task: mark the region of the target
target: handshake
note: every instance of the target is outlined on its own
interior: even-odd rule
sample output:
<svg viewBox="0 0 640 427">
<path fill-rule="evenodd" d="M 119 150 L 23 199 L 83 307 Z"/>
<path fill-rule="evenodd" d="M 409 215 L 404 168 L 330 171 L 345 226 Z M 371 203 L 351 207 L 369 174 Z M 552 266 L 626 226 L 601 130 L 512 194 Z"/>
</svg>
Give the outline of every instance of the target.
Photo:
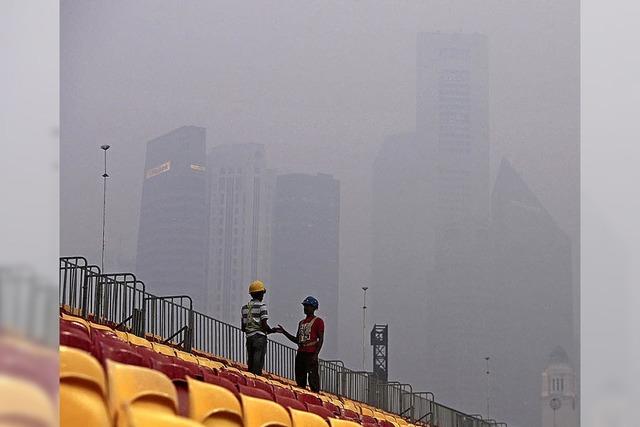
<svg viewBox="0 0 640 427">
<path fill-rule="evenodd" d="M 273 328 L 272 328 L 271 332 L 274 333 L 285 333 L 285 330 L 283 326 L 279 325 L 277 327 Z"/>
</svg>

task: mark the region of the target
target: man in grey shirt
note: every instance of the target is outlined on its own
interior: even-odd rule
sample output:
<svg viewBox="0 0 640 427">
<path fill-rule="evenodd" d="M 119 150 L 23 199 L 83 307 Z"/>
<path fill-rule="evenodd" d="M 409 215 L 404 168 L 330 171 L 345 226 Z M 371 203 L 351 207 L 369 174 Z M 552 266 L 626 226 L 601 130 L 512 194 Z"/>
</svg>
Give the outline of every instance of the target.
<svg viewBox="0 0 640 427">
<path fill-rule="evenodd" d="M 262 375 L 262 371 L 264 364 L 266 354 L 267 338 L 267 334 L 280 332 L 279 328 L 272 328 L 267 324 L 268 312 L 266 305 L 263 300 L 266 289 L 264 285 L 261 281 L 256 280 L 249 285 L 249 292 L 252 298 L 250 302 L 242 307 L 242 330 L 246 335 L 247 359 L 248 371 L 256 375 Z"/>
</svg>

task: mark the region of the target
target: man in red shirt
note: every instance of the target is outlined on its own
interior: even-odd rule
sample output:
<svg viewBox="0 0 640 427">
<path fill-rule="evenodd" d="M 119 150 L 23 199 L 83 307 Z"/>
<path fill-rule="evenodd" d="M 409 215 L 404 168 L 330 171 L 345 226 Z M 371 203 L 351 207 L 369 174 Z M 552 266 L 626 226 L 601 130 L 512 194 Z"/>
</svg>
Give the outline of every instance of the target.
<svg viewBox="0 0 640 427">
<path fill-rule="evenodd" d="M 306 317 L 299 322 L 297 334 L 295 337 L 278 324 L 278 329 L 290 340 L 298 345 L 298 349 L 295 361 L 295 372 L 296 382 L 299 387 L 305 388 L 307 384 L 307 375 L 310 389 L 315 392 L 320 392 L 320 384 L 318 356 L 323 344 L 324 334 L 324 323 L 322 319 L 315 316 L 315 312 L 318 308 L 319 304 L 316 298 L 309 296 L 302 303 Z"/>
</svg>

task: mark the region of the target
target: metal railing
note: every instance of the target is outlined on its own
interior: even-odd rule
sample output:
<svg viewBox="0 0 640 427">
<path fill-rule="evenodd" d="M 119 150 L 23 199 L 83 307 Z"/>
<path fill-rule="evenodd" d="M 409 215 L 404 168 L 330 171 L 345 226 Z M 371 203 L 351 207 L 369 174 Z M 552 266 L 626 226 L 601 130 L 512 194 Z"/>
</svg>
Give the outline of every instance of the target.
<svg viewBox="0 0 640 427">
<path fill-rule="evenodd" d="M 90 265 L 84 257 L 64 257 L 60 259 L 59 300 L 61 306 L 67 306 L 78 311 L 84 317 L 110 324 L 114 324 L 116 328 L 129 330 L 140 336 L 150 334 L 161 341 L 189 352 L 194 349 L 234 361 L 246 361 L 245 337 L 241 329 L 194 310 L 192 299 L 187 295 L 167 296 L 156 296 L 146 292 L 144 283 L 130 273 L 103 274 L 97 266 Z M 403 417 L 419 425 L 436 425 L 440 427 L 494 427 L 506 424 L 463 413 L 436 402 L 432 392 L 414 392 L 411 385 L 394 381 L 380 382 L 372 372 L 350 370 L 339 360 L 320 360 L 319 367 L 322 389 L 332 394 L 371 405 Z M 294 372 L 296 349 L 268 338 L 265 370 L 280 377 L 295 379 Z"/>
</svg>

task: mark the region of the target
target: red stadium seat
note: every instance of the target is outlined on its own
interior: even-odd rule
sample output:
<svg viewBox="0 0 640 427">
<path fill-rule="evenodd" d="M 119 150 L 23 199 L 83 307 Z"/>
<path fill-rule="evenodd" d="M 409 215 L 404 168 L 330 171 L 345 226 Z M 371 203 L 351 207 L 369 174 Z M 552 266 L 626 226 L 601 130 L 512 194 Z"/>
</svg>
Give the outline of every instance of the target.
<svg viewBox="0 0 640 427">
<path fill-rule="evenodd" d="M 395 427 L 394 424 L 387 420 L 382 420 L 378 419 L 378 426 L 383 427 Z"/>
<path fill-rule="evenodd" d="M 224 370 L 219 371 L 219 376 L 227 379 L 233 383 L 236 384 L 246 385 L 246 378 L 241 376 L 240 375 L 233 372 L 228 371 Z"/>
<path fill-rule="evenodd" d="M 303 411 L 306 411 L 306 408 L 304 404 L 298 400 L 285 397 L 276 395 L 275 397 L 275 401 L 286 408 L 291 408 Z"/>
<path fill-rule="evenodd" d="M 292 390 L 287 388 L 274 386 L 273 389 L 273 394 L 277 396 L 281 396 L 293 399 L 297 399 L 295 394 Z"/>
<path fill-rule="evenodd" d="M 364 424 L 368 424 L 377 425 L 377 422 L 375 418 L 369 415 L 366 415 L 362 414 L 361 417 L 361 422 Z"/>
<path fill-rule="evenodd" d="M 265 391 L 257 388 L 245 386 L 237 383 L 237 387 L 240 394 L 257 398 L 269 400 L 273 400 L 273 396 Z"/>
<path fill-rule="evenodd" d="M 323 402 L 321 406 L 322 406 L 328 410 L 336 416 L 340 416 L 341 412 L 340 413 L 340 408 L 333 403 L 331 402 L 326 401 L 324 402 Z"/>
<path fill-rule="evenodd" d="M 226 378 L 221 377 L 217 375 L 207 372 L 204 372 L 204 381 L 207 383 L 212 384 L 223 387 L 234 393 L 237 397 L 239 393 L 236 385 Z"/>
<path fill-rule="evenodd" d="M 106 365 L 106 360 L 111 360 L 122 363 L 149 368 L 149 361 L 141 356 L 140 354 L 130 349 L 122 347 L 112 347 L 107 344 L 103 344 L 101 351 L 103 365 Z"/>
<path fill-rule="evenodd" d="M 274 388 L 272 385 L 258 379 L 257 379 L 253 381 L 255 385 L 255 388 L 258 388 L 266 391 L 271 394 L 274 394 Z"/>
<path fill-rule="evenodd" d="M 344 408 L 341 409 L 341 414 L 342 418 L 350 420 L 360 421 L 360 417 L 358 413 L 352 410 Z"/>
<path fill-rule="evenodd" d="M 305 404 L 311 404 L 315 405 L 322 406 L 322 400 L 316 396 L 310 394 L 304 393 L 299 393 L 297 397 L 299 401 L 300 401 Z"/>
<path fill-rule="evenodd" d="M 59 328 L 60 326 L 60 331 L 67 330 L 74 330 L 85 335 L 90 339 L 90 332 L 86 325 L 81 323 L 69 320 L 61 319 L 60 320 Z"/>
<path fill-rule="evenodd" d="M 361 423 L 363 427 L 379 427 L 379 425 L 375 422 L 363 422 Z"/>
<path fill-rule="evenodd" d="M 60 330 L 59 341 L 60 345 L 71 347 L 83 350 L 89 353 L 91 353 L 93 349 L 92 343 L 89 337 L 81 332 L 77 331 L 72 328 Z"/>
<path fill-rule="evenodd" d="M 333 413 L 328 409 L 322 406 L 318 405 L 310 404 L 306 404 L 307 411 L 315 414 L 320 416 L 324 419 L 326 420 L 329 418 L 336 416 L 337 415 Z"/>
<path fill-rule="evenodd" d="M 188 376 L 188 371 L 185 367 L 175 363 L 170 359 L 165 360 L 153 358 L 150 359 L 152 368 L 163 373 L 167 376 L 172 380 L 186 380 L 187 374 Z"/>
</svg>

